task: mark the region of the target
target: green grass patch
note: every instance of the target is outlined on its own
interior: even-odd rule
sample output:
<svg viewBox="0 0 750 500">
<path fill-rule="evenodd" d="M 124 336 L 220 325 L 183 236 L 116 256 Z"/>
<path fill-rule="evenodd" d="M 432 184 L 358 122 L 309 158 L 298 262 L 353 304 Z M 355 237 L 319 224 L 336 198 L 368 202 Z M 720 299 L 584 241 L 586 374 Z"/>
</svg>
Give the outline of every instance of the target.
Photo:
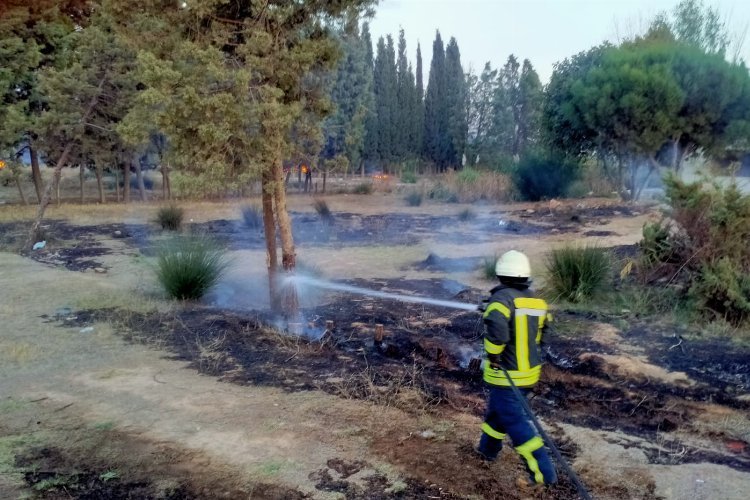
<svg viewBox="0 0 750 500">
<path fill-rule="evenodd" d="M 219 248 L 210 238 L 198 236 L 181 236 L 165 242 L 158 251 L 157 266 L 157 278 L 168 295 L 173 298 L 183 300 L 192 300 L 199 299 L 218 282 L 226 271 L 229 264 L 224 250 Z"/>
<path fill-rule="evenodd" d="M 263 215 L 262 208 L 257 205 L 246 205 L 241 208 L 242 216 L 245 226 L 252 230 L 256 230 L 260 229 L 263 225 Z"/>
<path fill-rule="evenodd" d="M 176 231 L 179 230 L 182 224 L 184 216 L 184 210 L 180 207 L 172 204 L 159 208 L 156 216 L 157 222 L 164 230 Z"/>
<path fill-rule="evenodd" d="M 498 255 L 494 255 L 485 257 L 482 261 L 480 269 L 483 277 L 488 280 L 497 281 L 496 268 L 496 264 L 498 259 Z"/>
<path fill-rule="evenodd" d="M 547 266 L 548 277 L 546 286 L 549 294 L 556 300 L 565 300 L 575 303 L 587 301 L 603 290 L 611 275 L 612 264 L 609 252 L 605 249 L 593 246 L 586 246 L 580 247 L 568 246 L 554 250 L 548 255 Z"/>
<path fill-rule="evenodd" d="M 416 207 L 421 205 L 423 200 L 423 195 L 419 192 L 415 190 L 411 190 L 404 198 L 408 206 Z"/>
<path fill-rule="evenodd" d="M 355 194 L 368 195 L 372 194 L 374 190 L 374 185 L 370 182 L 365 182 L 358 184 L 352 189 L 352 193 Z"/>
</svg>

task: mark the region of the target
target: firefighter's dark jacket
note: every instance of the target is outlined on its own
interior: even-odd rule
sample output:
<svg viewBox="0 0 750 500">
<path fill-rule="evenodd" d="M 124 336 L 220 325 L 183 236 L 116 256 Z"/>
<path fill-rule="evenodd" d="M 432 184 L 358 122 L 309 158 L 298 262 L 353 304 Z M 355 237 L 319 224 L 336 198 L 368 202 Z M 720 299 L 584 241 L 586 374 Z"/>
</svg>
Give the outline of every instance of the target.
<svg viewBox="0 0 750 500">
<path fill-rule="evenodd" d="M 515 385 L 521 387 L 530 387 L 537 383 L 540 377 L 542 358 L 540 346 L 548 332 L 552 319 L 545 301 L 535 297 L 533 292 L 524 285 L 513 287 L 501 284 L 490 291 L 491 295 L 484 313 L 485 332 L 484 345 L 486 353 L 495 359 L 499 358 L 499 362 L 508 372 Z M 485 363 L 484 379 L 487 383 L 500 386 L 511 386 L 502 370 L 492 368 L 489 363 Z"/>
</svg>

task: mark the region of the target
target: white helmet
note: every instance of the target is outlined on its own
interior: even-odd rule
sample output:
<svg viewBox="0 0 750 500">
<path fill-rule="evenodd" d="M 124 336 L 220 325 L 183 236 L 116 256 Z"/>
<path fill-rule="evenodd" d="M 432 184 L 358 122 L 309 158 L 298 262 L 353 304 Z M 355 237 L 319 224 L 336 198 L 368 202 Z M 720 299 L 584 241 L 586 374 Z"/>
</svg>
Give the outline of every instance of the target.
<svg viewBox="0 0 750 500">
<path fill-rule="evenodd" d="M 522 253 L 514 249 L 503 254 L 497 261 L 495 270 L 497 276 L 517 278 L 529 278 L 531 273 L 530 264 L 528 258 Z"/>
</svg>

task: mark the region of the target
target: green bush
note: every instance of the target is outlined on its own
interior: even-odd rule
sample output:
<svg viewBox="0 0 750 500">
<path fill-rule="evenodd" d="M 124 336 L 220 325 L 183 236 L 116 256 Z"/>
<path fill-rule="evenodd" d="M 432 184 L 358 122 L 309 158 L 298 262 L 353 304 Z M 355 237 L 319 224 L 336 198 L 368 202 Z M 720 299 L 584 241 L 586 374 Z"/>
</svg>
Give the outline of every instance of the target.
<svg viewBox="0 0 750 500">
<path fill-rule="evenodd" d="M 355 194 L 368 195 L 373 193 L 374 187 L 371 182 L 364 182 L 355 186 L 351 191 Z"/>
<path fill-rule="evenodd" d="M 243 220 L 246 226 L 251 229 L 256 230 L 263 226 L 263 215 L 262 208 L 257 205 L 244 205 L 241 209 Z"/>
<path fill-rule="evenodd" d="M 577 163 L 558 155 L 544 154 L 529 154 L 522 159 L 514 173 L 514 183 L 519 193 L 524 200 L 537 201 L 544 199 L 560 197 L 566 194 L 568 188 L 577 178 L 579 169 Z"/>
<path fill-rule="evenodd" d="M 750 320 L 750 244 L 750 196 L 744 195 L 735 184 L 725 187 L 703 182 L 685 183 L 670 175 L 665 179 L 666 197 L 671 209 L 669 214 L 671 222 L 646 225 L 643 231 L 644 238 L 640 243 L 642 260 L 640 272 L 647 277 L 656 277 L 683 290 L 682 301 L 688 303 L 693 311 L 700 311 L 696 318 L 702 321 L 720 319 L 738 327 Z"/>
<path fill-rule="evenodd" d="M 457 177 L 457 182 L 464 184 L 473 184 L 477 183 L 480 179 L 481 175 L 479 171 L 469 167 L 466 167 L 458 172 Z"/>
<path fill-rule="evenodd" d="M 445 202 L 448 203 L 458 203 L 459 199 L 457 194 L 442 183 L 438 182 L 429 190 L 428 194 L 428 198 L 432 200 Z"/>
<path fill-rule="evenodd" d="M 205 237 L 195 236 L 181 236 L 163 244 L 158 252 L 157 269 L 157 278 L 169 296 L 173 298 L 183 300 L 200 298 L 219 281 L 228 267 L 228 262 L 223 251 L 211 240 Z"/>
<path fill-rule="evenodd" d="M 172 204 L 160 208 L 157 213 L 157 221 L 163 229 L 168 230 L 175 231 L 180 229 L 184 216 L 184 210 L 176 205 Z"/>
<path fill-rule="evenodd" d="M 423 200 L 423 194 L 417 191 L 413 190 L 405 195 L 405 200 L 408 205 L 413 207 L 421 205 Z"/>
<path fill-rule="evenodd" d="M 574 302 L 580 302 L 591 298 L 606 285 L 611 274 L 611 259 L 609 253 L 604 249 L 593 246 L 576 247 L 569 246 L 554 250 L 548 255 L 547 266 L 548 279 L 547 284 L 548 291 L 557 299 L 562 299 Z"/>
<path fill-rule="evenodd" d="M 328 223 L 333 222 L 333 216 L 331 211 L 326 201 L 321 199 L 316 199 L 313 203 L 314 208 L 320 217 L 323 222 Z"/>
<path fill-rule="evenodd" d="M 417 178 L 415 172 L 411 170 L 407 170 L 402 173 L 402 174 L 400 179 L 402 183 L 410 184 L 414 184 L 417 182 Z"/>
<path fill-rule="evenodd" d="M 496 265 L 498 258 L 498 254 L 492 256 L 488 256 L 484 258 L 481 264 L 481 271 L 484 278 L 488 280 L 497 280 L 496 269 Z"/>
</svg>

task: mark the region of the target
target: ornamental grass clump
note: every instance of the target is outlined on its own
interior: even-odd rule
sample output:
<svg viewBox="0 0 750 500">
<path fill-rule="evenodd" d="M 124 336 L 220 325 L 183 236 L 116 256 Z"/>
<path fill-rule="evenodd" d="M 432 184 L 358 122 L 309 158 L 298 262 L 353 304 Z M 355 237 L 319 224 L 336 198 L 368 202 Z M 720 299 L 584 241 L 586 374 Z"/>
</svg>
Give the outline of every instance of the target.
<svg viewBox="0 0 750 500">
<path fill-rule="evenodd" d="M 166 242 L 159 248 L 156 274 L 159 282 L 170 297 L 181 300 L 196 300 L 202 298 L 222 278 L 228 267 L 229 263 L 226 257 L 226 252 L 222 249 L 211 239 L 201 236 L 180 236 Z"/>
</svg>

